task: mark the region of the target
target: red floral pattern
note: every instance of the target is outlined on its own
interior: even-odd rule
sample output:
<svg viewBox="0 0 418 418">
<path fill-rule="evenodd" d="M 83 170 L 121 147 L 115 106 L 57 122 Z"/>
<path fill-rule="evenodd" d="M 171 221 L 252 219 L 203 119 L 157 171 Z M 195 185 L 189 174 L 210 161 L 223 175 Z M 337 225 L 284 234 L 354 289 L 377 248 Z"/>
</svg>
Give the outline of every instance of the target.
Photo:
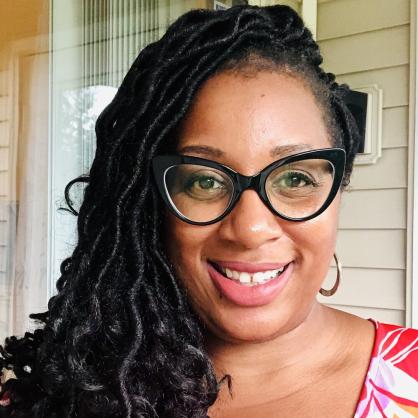
<svg viewBox="0 0 418 418">
<path fill-rule="evenodd" d="M 376 328 L 375 342 L 369 367 L 361 393 L 360 398 L 354 418 L 418 418 L 418 330 L 399 326 L 380 323 L 372 320 Z"/>
</svg>

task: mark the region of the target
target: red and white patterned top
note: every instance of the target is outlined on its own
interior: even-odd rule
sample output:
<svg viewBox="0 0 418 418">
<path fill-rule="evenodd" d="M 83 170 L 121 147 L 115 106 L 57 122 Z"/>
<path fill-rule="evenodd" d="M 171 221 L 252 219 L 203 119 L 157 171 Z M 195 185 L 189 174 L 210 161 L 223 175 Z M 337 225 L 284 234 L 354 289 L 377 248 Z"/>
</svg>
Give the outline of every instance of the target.
<svg viewBox="0 0 418 418">
<path fill-rule="evenodd" d="M 370 320 L 375 324 L 376 332 L 374 346 L 371 359 L 354 418 L 418 418 L 418 330 L 394 325 L 385 324 Z"/>
</svg>

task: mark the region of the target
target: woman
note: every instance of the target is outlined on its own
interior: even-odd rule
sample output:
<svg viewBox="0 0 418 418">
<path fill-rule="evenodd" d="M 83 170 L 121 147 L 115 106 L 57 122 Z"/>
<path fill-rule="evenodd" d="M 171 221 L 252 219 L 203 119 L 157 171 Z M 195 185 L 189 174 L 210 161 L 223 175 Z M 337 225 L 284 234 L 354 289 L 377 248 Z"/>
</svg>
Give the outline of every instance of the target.
<svg viewBox="0 0 418 418">
<path fill-rule="evenodd" d="M 282 6 L 263 8 L 241 6 L 220 12 L 197 10 L 183 15 L 170 28 L 162 39 L 141 51 L 112 102 L 97 120 L 97 150 L 78 220 L 79 241 L 73 255 L 63 263 L 56 296 L 50 300 L 48 313 L 35 316 L 45 322 L 44 329 L 7 343 L 3 364 L 13 370 L 17 378 L 8 380 L 3 390 L 4 413 L 13 416 L 56 417 L 353 417 L 392 416 L 406 417 L 418 412 L 417 375 L 412 366 L 418 352 L 417 331 L 368 321 L 318 304 L 316 293 L 333 294 L 339 282 L 329 291 L 320 288 L 334 254 L 341 191 L 349 181 L 358 140 L 352 117 L 344 102 L 345 89 L 319 67 L 322 61 L 318 47 L 296 13 Z M 401 385 L 385 386 L 388 374 Z"/>
</svg>

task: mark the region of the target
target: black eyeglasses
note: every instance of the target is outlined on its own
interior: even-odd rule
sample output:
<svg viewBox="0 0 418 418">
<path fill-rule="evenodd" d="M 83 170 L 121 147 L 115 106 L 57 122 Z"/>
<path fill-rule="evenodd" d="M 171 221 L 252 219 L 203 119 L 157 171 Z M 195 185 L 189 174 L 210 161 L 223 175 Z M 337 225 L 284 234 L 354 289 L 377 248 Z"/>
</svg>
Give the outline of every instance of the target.
<svg viewBox="0 0 418 418">
<path fill-rule="evenodd" d="M 345 151 L 340 148 L 329 148 L 303 152 L 283 158 L 272 163 L 254 176 L 245 176 L 220 163 L 202 158 L 182 155 L 162 155 L 154 157 L 152 162 L 155 181 L 162 198 L 172 212 L 179 218 L 188 223 L 196 225 L 209 225 L 222 220 L 234 207 L 243 192 L 248 189 L 255 190 L 263 202 L 275 215 L 290 221 L 305 221 L 320 215 L 331 203 L 340 188 L 345 166 Z"/>
</svg>

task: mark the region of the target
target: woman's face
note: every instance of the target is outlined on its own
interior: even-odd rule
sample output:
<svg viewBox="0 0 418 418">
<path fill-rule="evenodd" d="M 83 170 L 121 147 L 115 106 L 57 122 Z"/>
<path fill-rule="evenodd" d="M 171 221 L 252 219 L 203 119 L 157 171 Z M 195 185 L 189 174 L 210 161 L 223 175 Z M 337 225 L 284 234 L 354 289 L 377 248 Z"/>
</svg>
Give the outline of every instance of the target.
<svg viewBox="0 0 418 418">
<path fill-rule="evenodd" d="M 168 212 L 166 243 L 169 256 L 195 310 L 213 334 L 226 341 L 265 341 L 294 329 L 306 319 L 316 302 L 316 296 L 328 269 L 335 245 L 340 193 L 324 213 L 311 220 L 300 222 L 285 221 L 272 213 L 253 190 L 245 190 L 232 211 L 220 222 L 205 226 L 189 225 Z M 312 92 L 298 78 L 281 73 L 259 72 L 250 77 L 226 72 L 215 76 L 206 82 L 197 95 L 193 106 L 182 124 L 178 146 L 178 153 L 214 160 L 228 166 L 243 175 L 254 175 L 272 162 L 285 156 L 312 149 L 326 148 L 331 146 L 328 132 Z M 229 267 L 233 270 L 249 272 L 271 270 L 272 266 L 265 265 L 287 266 L 275 291 L 267 290 L 265 295 L 255 292 L 253 298 L 247 286 L 230 297 L 217 282 L 211 267 L 212 261 L 222 267 Z"/>
</svg>

